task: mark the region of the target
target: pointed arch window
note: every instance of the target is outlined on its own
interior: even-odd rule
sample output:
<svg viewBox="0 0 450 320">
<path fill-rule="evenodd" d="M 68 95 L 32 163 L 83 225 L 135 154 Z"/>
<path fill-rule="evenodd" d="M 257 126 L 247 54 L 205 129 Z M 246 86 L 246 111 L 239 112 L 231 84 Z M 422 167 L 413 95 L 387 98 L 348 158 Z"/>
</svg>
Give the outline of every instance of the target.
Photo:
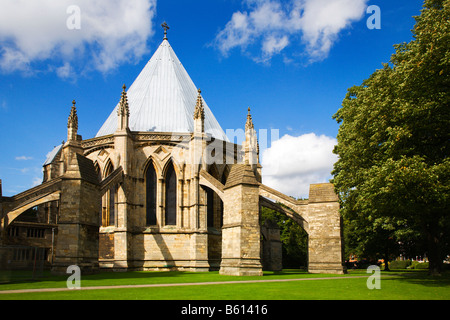
<svg viewBox="0 0 450 320">
<path fill-rule="evenodd" d="M 103 201 L 101 197 L 99 200 L 100 205 L 99 216 L 99 225 L 102 226 L 103 224 Z M 96 161 L 94 165 L 97 176 L 97 177 L 99 184 L 102 180 L 102 176 L 101 172 L 100 167 Z"/>
<path fill-rule="evenodd" d="M 147 169 L 146 176 L 146 225 L 148 226 L 157 224 L 156 216 L 157 206 L 157 178 L 155 169 L 152 162 L 150 163 Z"/>
<path fill-rule="evenodd" d="M 219 198 L 212 189 L 208 188 L 206 188 L 207 214 L 207 227 L 215 227 L 217 218 L 216 216 L 217 212 L 217 206 Z M 217 167 L 215 163 L 213 163 L 210 167 L 208 171 L 216 180 L 219 176 L 219 172 Z"/>
<path fill-rule="evenodd" d="M 102 226 L 106 227 L 107 226 L 115 226 L 115 217 L 117 210 L 117 186 L 115 185 L 108 189 L 103 197 L 102 214 Z M 107 165 L 104 176 L 107 177 L 114 171 L 114 167 L 110 161 Z"/>
<path fill-rule="evenodd" d="M 116 200 L 117 195 L 117 191 L 116 186 L 114 186 L 110 188 L 108 192 L 109 199 L 108 210 L 109 211 L 107 225 L 110 226 L 114 226 L 115 224 L 115 218 L 116 208 L 117 198 Z"/>
<path fill-rule="evenodd" d="M 165 182 L 165 225 L 176 225 L 177 198 L 177 179 L 175 171 L 172 163 L 170 163 L 166 173 Z"/>
<path fill-rule="evenodd" d="M 206 188 L 207 202 L 207 227 L 214 227 L 214 217 L 215 205 L 216 201 L 214 201 L 215 195 L 214 191 L 212 189 L 208 188 Z"/>
</svg>

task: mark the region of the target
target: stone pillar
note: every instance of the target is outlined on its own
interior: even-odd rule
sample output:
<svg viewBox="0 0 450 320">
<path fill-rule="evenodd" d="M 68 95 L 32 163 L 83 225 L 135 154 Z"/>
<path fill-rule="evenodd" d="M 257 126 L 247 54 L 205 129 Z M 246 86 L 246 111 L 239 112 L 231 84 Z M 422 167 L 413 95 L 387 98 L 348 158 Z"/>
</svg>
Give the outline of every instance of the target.
<svg viewBox="0 0 450 320">
<path fill-rule="evenodd" d="M 206 197 L 205 192 L 201 187 L 199 183 L 199 172 L 202 167 L 205 167 L 205 162 L 203 158 L 206 147 L 207 136 L 204 131 L 204 126 L 205 116 L 203 103 L 203 99 L 201 95 L 201 90 L 199 89 L 193 116 L 194 120 L 194 131 L 192 135 L 189 148 L 190 150 L 190 158 L 189 162 L 190 168 L 189 172 L 190 180 L 189 190 L 190 194 L 188 203 L 191 209 L 191 213 L 189 225 L 194 232 L 190 238 L 191 258 L 190 269 L 193 271 L 209 271 L 208 254 L 208 237 L 206 219 Z"/>
<path fill-rule="evenodd" d="M 308 254 L 309 258 L 308 265 L 308 271 L 311 273 L 324 273 L 341 274 L 345 273 L 345 268 L 343 264 L 342 247 L 340 207 L 333 185 L 328 182 L 323 184 L 314 184 L 310 186 L 309 202 L 308 207 L 308 222 L 309 226 L 308 239 Z"/>
<path fill-rule="evenodd" d="M 198 176 L 193 179 L 193 188 L 195 188 L 193 198 L 194 202 L 193 211 L 194 217 L 193 228 L 194 234 L 193 232 L 190 238 L 190 260 L 191 258 L 190 267 L 191 271 L 200 272 L 209 271 L 208 252 L 208 237 L 206 219 L 206 194 L 199 184 Z"/>
<path fill-rule="evenodd" d="M 200 135 L 206 131 L 204 129 L 205 115 L 203 103 L 203 99 L 201 95 L 201 91 L 202 90 L 198 89 L 198 93 L 196 105 L 194 111 L 194 134 L 200 134 Z"/>
<path fill-rule="evenodd" d="M 92 161 L 77 153 L 71 153 L 66 173 L 62 178 L 60 205 L 60 210 L 58 224 L 58 233 L 55 250 L 55 259 L 51 270 L 55 273 L 66 273 L 67 267 L 71 265 L 76 265 L 81 268 L 82 273 L 90 273 L 98 271 L 98 243 L 99 233 L 98 215 L 100 208 L 99 204 L 101 196 L 97 179 L 97 175 Z"/>
<path fill-rule="evenodd" d="M 116 219 L 115 223 L 116 227 L 114 233 L 114 262 L 113 271 L 127 271 L 129 267 L 130 243 L 131 243 L 130 239 L 131 235 L 128 229 L 128 216 L 129 206 L 127 203 L 127 198 L 124 185 L 128 182 L 130 183 L 125 177 L 125 181 L 117 187 L 117 206 Z"/>
<path fill-rule="evenodd" d="M 190 238 L 190 270 L 197 272 L 209 271 L 208 254 L 208 236 L 206 224 L 206 214 L 204 190 L 200 186 L 198 177 L 196 177 L 191 180 L 191 189 L 190 204 L 191 216 L 189 224 L 192 231 Z"/>
<path fill-rule="evenodd" d="M 75 100 L 73 100 L 72 105 L 73 103 L 71 110 L 68 120 L 68 126 L 67 141 L 69 142 L 78 140 L 78 136 L 77 132 L 78 128 L 78 120 Z"/>
<path fill-rule="evenodd" d="M 63 164 L 60 169 L 61 169 L 61 175 L 65 173 L 69 169 L 71 159 L 74 153 L 83 154 L 83 150 L 81 146 L 81 136 L 79 136 L 77 132 L 78 128 L 78 119 L 75 100 L 74 100 L 68 120 L 67 129 L 68 127 L 67 136 L 67 141 L 65 144 L 63 143 L 62 155 L 61 159 Z"/>
<path fill-rule="evenodd" d="M 252 118 L 250 112 L 250 108 L 248 108 L 248 112 L 247 119 L 245 127 L 245 141 L 243 142 L 244 158 L 244 163 L 249 164 L 253 167 L 259 164 L 258 153 L 258 148 L 257 135 L 254 126 Z"/>
<path fill-rule="evenodd" d="M 224 224 L 222 228 L 222 259 L 220 269 L 220 274 L 244 276 L 262 275 L 262 267 L 260 261 L 260 236 L 259 213 L 259 186 L 250 165 L 240 164 L 236 164 L 232 166 L 224 191 Z"/>
<path fill-rule="evenodd" d="M 119 153 L 119 162 L 116 167 L 122 167 L 124 175 L 123 183 L 116 185 L 117 198 L 116 207 L 117 210 L 115 219 L 114 242 L 114 271 L 125 271 L 129 268 L 128 264 L 130 248 L 130 236 L 128 225 L 128 217 L 130 213 L 131 207 L 129 203 L 134 201 L 128 198 L 132 197 L 132 195 L 129 191 L 135 187 L 135 183 L 129 178 L 130 168 L 130 156 L 129 151 L 132 147 L 132 143 L 128 127 L 124 130 L 116 131 L 114 136 L 115 140 L 114 145 L 115 150 Z"/>
<path fill-rule="evenodd" d="M 117 186 L 117 208 L 115 224 L 114 241 L 114 271 L 126 271 L 129 267 L 128 263 L 130 254 L 130 235 L 128 227 L 128 218 L 131 208 L 129 204 L 132 200 L 128 198 L 133 195 L 128 190 L 132 190 L 135 185 L 129 177 L 131 170 L 131 155 L 130 150 L 133 150 L 133 143 L 129 126 L 129 116 L 130 114 L 125 84 L 123 88 L 117 114 L 118 124 L 117 129 L 114 135 L 114 149 L 119 153 L 119 163 L 116 164 L 117 168 L 122 167 L 124 175 L 124 179 L 122 183 Z"/>
</svg>

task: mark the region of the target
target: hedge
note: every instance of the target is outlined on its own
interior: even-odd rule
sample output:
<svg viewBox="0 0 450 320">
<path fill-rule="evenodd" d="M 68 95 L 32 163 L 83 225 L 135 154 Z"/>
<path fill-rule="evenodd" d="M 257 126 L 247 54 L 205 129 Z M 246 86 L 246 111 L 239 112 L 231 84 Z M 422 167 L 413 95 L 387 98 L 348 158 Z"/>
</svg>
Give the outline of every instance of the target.
<svg viewBox="0 0 450 320">
<path fill-rule="evenodd" d="M 411 260 L 397 260 L 389 262 L 389 268 L 392 269 L 405 269 L 410 266 L 411 266 Z"/>
<path fill-rule="evenodd" d="M 428 269 L 429 267 L 429 263 L 427 262 L 422 262 L 407 260 L 397 260 L 389 262 L 389 268 L 392 269 Z"/>
</svg>

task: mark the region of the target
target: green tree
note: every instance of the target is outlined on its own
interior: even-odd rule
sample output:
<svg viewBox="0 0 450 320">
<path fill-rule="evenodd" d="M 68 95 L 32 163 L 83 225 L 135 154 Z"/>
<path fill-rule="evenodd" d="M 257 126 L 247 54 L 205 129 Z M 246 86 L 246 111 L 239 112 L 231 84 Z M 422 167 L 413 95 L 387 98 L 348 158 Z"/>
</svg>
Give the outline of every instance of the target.
<svg viewBox="0 0 450 320">
<path fill-rule="evenodd" d="M 342 201 L 342 214 L 347 224 L 352 223 L 359 228 L 360 236 L 369 230 L 385 230 L 385 241 L 394 237 L 397 242 L 410 238 L 412 233 L 427 245 L 427 253 L 430 260 L 430 271 L 436 273 L 440 271 L 443 257 L 447 254 L 450 225 L 449 217 L 450 165 L 449 153 L 450 143 L 450 0 L 426 0 L 414 27 L 412 41 L 396 45 L 389 64 L 383 64 L 383 68 L 375 71 L 362 85 L 350 88 L 339 110 L 333 117 L 339 123 L 338 144 L 333 151 L 340 157 L 333 169 L 333 181 Z"/>
</svg>

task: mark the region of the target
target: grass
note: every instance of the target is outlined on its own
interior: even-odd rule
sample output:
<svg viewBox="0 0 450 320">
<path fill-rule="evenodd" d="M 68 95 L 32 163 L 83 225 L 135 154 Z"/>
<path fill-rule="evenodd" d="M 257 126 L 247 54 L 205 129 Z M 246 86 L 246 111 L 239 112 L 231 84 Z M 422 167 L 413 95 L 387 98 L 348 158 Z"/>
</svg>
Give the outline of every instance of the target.
<svg viewBox="0 0 450 320">
<path fill-rule="evenodd" d="M 425 270 L 382 272 L 381 290 L 369 290 L 366 285 L 367 277 L 362 278 L 354 276 L 370 276 L 363 270 L 350 271 L 342 280 L 339 275 L 311 274 L 298 270 L 283 270 L 283 272 L 265 272 L 263 277 L 237 277 L 220 275 L 216 272 L 201 273 L 183 272 L 145 272 L 103 273 L 81 276 L 81 287 L 124 285 L 134 285 L 231 281 L 289 279 L 315 279 L 310 281 L 240 283 L 218 284 L 195 286 L 184 286 L 82 290 L 75 290 L 56 292 L 11 293 L 0 294 L 0 300 L 133 300 L 450 300 L 450 274 L 448 273 L 440 277 L 430 277 Z M 52 276 L 37 282 L 25 282 L 0 285 L 0 291 L 24 289 L 59 288 L 65 288 L 67 276 Z M 319 278 L 340 277 L 337 279 L 321 279 Z"/>
</svg>

